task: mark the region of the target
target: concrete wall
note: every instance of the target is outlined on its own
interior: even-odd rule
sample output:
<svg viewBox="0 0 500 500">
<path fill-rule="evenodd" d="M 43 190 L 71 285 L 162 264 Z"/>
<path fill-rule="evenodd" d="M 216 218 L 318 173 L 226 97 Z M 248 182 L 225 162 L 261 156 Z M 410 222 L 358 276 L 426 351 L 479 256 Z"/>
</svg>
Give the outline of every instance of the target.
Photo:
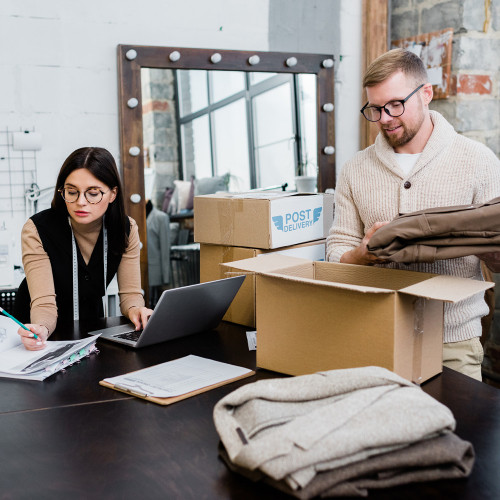
<svg viewBox="0 0 500 500">
<path fill-rule="evenodd" d="M 42 150 L 37 153 L 37 182 L 41 188 L 52 186 L 62 162 L 74 149 L 86 145 L 105 146 L 118 159 L 119 148 L 116 59 L 116 45 L 126 43 L 133 44 L 249 50 L 274 50 L 310 52 L 342 53 L 339 47 L 341 20 L 358 23 L 361 0 L 252 0 L 210 0 L 88 0 L 84 2 L 65 2 L 58 0 L 3 0 L 0 12 L 0 130 L 34 129 L 43 135 Z M 0 227 L 4 224 L 14 233 L 16 264 L 20 262 L 19 232 L 26 216 L 22 211 L 13 215 L 0 212 Z M 350 147 L 349 157 L 358 149 L 357 126 L 345 131 L 344 147 L 337 148 L 339 156 Z M 0 185 L 6 183 L 6 173 L 0 170 Z M 50 200 L 48 196 L 39 203 L 43 209 Z M 356 66 L 357 51 L 353 51 L 352 64 Z M 355 26 L 349 33 L 360 33 L 360 26 Z M 355 13 L 352 19 L 347 19 L 351 11 Z M 342 98 L 341 93 L 337 93 L 338 103 Z M 359 48 L 360 40 L 353 44 Z"/>
<path fill-rule="evenodd" d="M 435 100 L 431 107 L 442 113 L 460 133 L 484 143 L 500 157 L 500 0 L 483 1 L 477 0 L 392 0 L 391 36 L 393 40 L 423 33 L 427 33 L 450 27 L 454 29 L 452 53 L 452 77 L 450 97 L 444 100 Z"/>
<path fill-rule="evenodd" d="M 361 99 L 361 62 L 362 46 L 361 42 L 362 0 L 270 0 L 269 33 L 269 51 L 294 51 L 333 54 L 335 58 L 335 106 L 336 136 L 335 140 L 337 172 L 359 149 L 360 139 L 359 110 L 362 106 Z"/>
</svg>

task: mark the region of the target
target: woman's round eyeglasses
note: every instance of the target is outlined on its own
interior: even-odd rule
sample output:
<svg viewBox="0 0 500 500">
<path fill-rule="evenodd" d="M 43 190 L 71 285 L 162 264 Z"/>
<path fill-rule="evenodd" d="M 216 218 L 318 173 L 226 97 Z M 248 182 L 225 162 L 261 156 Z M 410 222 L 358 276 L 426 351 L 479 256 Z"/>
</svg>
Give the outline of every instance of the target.
<svg viewBox="0 0 500 500">
<path fill-rule="evenodd" d="M 104 192 L 99 189 L 95 188 L 90 188 L 83 192 L 85 198 L 88 202 L 92 204 L 96 204 L 102 201 L 104 194 L 106 194 L 110 191 Z M 58 189 L 58 190 L 65 201 L 69 203 L 74 203 L 79 199 L 81 192 L 73 188 L 66 187 Z"/>
<path fill-rule="evenodd" d="M 372 122 L 376 122 L 380 120 L 382 115 L 382 108 L 386 114 L 392 117 L 397 117 L 401 116 L 405 112 L 405 108 L 404 104 L 419 90 L 425 85 L 422 84 L 418 87 L 405 98 L 401 100 L 393 100 L 387 103 L 383 106 L 368 106 L 368 101 L 365 105 L 360 111 L 367 120 Z"/>
</svg>

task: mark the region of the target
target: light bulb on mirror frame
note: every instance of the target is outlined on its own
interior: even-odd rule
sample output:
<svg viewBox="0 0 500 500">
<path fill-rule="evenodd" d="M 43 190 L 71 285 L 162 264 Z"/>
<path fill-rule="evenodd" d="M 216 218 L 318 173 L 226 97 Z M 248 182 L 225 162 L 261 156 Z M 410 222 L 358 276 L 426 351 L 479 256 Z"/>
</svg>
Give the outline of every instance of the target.
<svg viewBox="0 0 500 500">
<path fill-rule="evenodd" d="M 174 51 L 169 54 L 169 60 L 173 62 L 174 62 L 178 61 L 181 57 L 181 55 L 179 51 Z"/>
</svg>

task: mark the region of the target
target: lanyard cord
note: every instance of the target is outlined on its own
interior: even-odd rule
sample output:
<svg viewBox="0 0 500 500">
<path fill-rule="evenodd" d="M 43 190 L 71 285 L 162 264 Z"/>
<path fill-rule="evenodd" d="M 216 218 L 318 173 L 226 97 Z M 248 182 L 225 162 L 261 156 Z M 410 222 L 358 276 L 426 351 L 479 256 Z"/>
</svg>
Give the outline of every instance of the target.
<svg viewBox="0 0 500 500">
<path fill-rule="evenodd" d="M 108 318 L 108 301 L 107 278 L 107 261 L 108 249 L 107 230 L 105 224 L 105 216 L 104 214 L 102 223 L 103 225 L 103 260 L 104 276 L 104 280 L 105 298 L 103 306 L 104 317 Z"/>
<path fill-rule="evenodd" d="M 76 246 L 76 242 L 70 219 L 68 216 L 68 222 L 71 230 L 72 238 L 72 254 L 73 298 L 73 316 L 74 320 L 79 320 L 79 306 L 78 283 L 78 266 Z M 105 226 L 105 220 L 103 215 L 103 246 L 104 280 L 105 295 L 104 306 L 104 316 L 108 318 L 108 303 L 107 280 L 107 255 L 108 251 L 107 230 Z"/>
</svg>

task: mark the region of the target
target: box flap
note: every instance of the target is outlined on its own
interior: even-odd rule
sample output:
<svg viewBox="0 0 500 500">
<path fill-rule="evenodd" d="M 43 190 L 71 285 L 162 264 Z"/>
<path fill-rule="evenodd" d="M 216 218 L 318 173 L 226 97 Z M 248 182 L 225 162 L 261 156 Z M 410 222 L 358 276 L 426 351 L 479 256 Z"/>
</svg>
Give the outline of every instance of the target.
<svg viewBox="0 0 500 500">
<path fill-rule="evenodd" d="M 323 286 L 343 289 L 365 293 L 395 293 L 392 289 L 346 283 L 339 283 L 334 281 L 320 280 L 311 277 L 307 277 L 306 274 L 313 276 L 315 263 L 307 259 L 292 257 L 275 253 L 264 254 L 254 258 L 220 264 L 222 266 L 238 269 L 248 272 L 252 272 L 286 280 L 291 281 L 311 283 L 317 286 Z"/>
<path fill-rule="evenodd" d="M 268 273 L 264 273 L 265 275 L 290 281 L 312 284 L 316 286 L 321 286 L 338 289 L 342 289 L 364 293 L 391 294 L 395 293 L 392 289 L 380 288 L 370 286 L 356 285 L 355 284 L 326 281 L 298 276 L 289 274 L 282 274 L 278 272 L 270 272 Z"/>
<path fill-rule="evenodd" d="M 415 284 L 399 290 L 402 293 L 432 299 L 441 300 L 447 302 L 457 302 L 493 287 L 495 284 L 491 282 L 480 281 L 472 279 L 462 278 L 454 276 L 440 275 Z"/>
<path fill-rule="evenodd" d="M 312 266 L 312 261 L 306 259 L 277 254 L 275 253 L 269 253 L 257 257 L 226 263 L 221 265 L 252 272 L 265 273 L 276 272 L 293 266 L 307 264 Z"/>
</svg>

